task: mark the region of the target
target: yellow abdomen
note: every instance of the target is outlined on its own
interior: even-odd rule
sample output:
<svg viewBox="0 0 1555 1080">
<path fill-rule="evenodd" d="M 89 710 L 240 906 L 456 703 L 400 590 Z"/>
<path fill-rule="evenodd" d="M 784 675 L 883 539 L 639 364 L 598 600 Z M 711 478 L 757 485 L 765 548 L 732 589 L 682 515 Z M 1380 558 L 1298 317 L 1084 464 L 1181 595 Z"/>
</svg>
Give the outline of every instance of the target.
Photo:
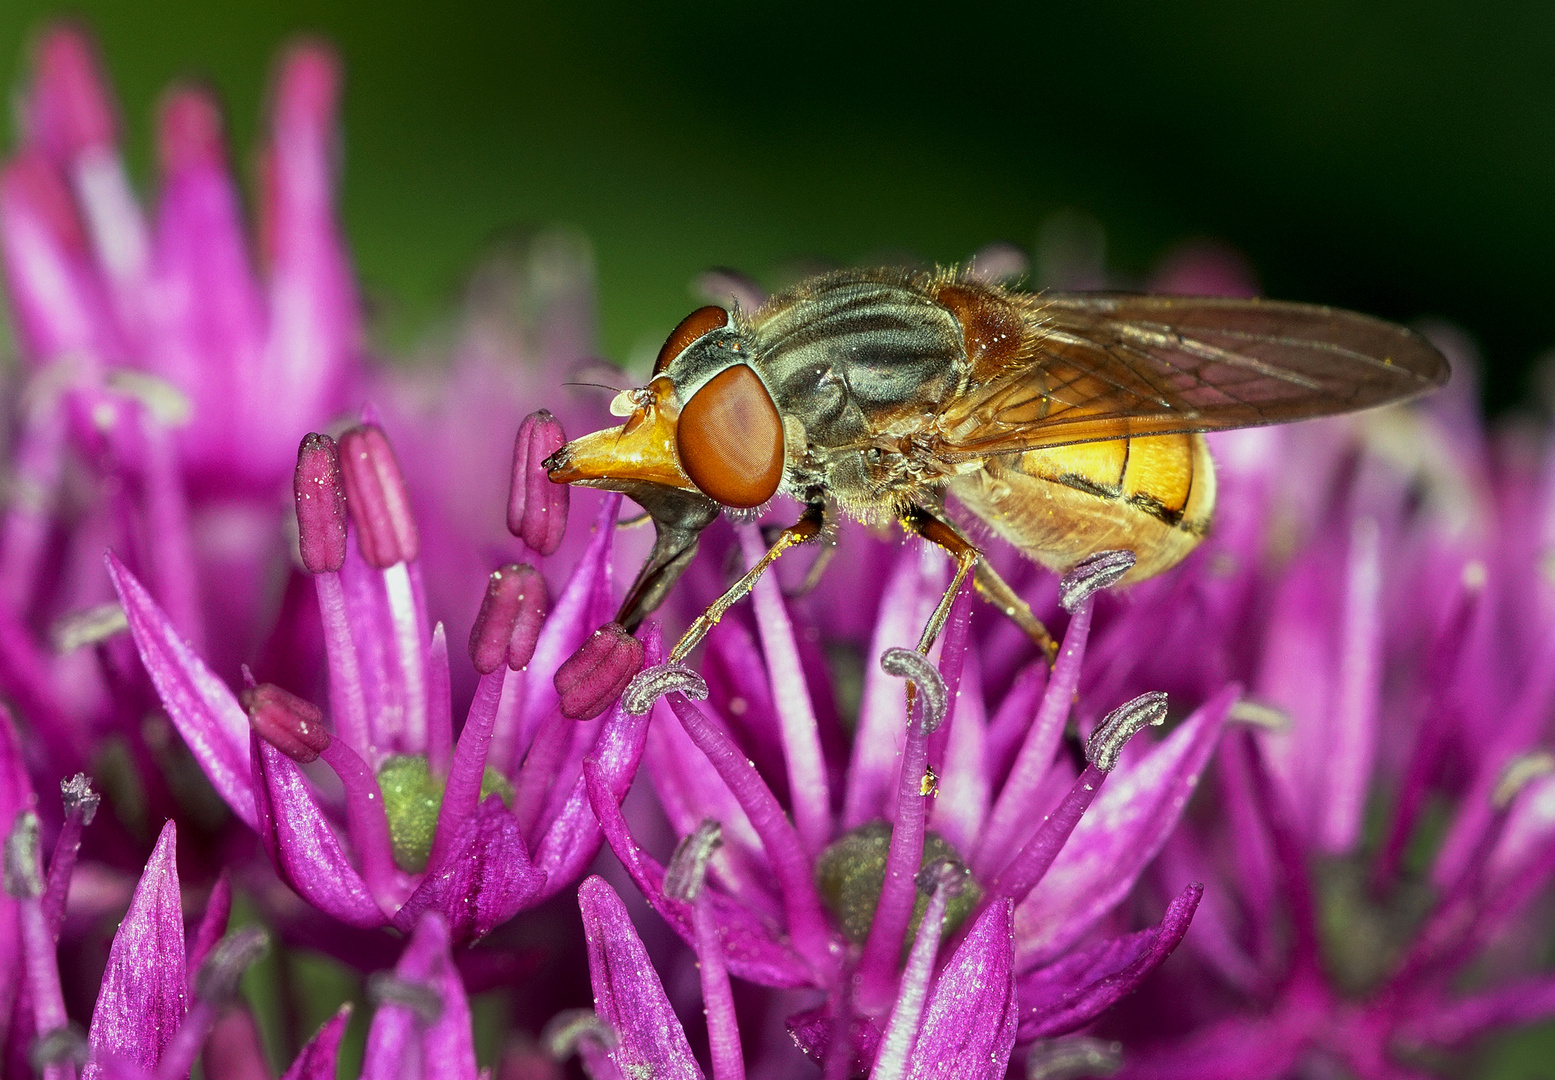
<svg viewBox="0 0 1555 1080">
<path fill-rule="evenodd" d="M 1202 434 L 1139 437 L 1066 446 L 988 459 L 980 470 L 952 479 L 948 490 L 999 535 L 1042 564 L 1061 572 L 1098 550 L 1133 549 L 1138 561 L 1123 582 L 1139 581 L 1165 571 L 1185 557 L 1207 532 L 1215 505 L 1214 466 Z"/>
</svg>

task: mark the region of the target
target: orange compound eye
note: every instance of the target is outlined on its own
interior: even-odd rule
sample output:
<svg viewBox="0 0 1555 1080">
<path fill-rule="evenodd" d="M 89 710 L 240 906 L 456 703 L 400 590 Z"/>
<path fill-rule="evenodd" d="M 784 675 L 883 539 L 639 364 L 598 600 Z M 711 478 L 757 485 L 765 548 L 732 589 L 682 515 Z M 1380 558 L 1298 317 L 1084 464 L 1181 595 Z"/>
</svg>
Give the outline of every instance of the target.
<svg viewBox="0 0 1555 1080">
<path fill-rule="evenodd" d="M 710 331 L 725 327 L 728 322 L 728 311 L 718 306 L 707 306 L 696 310 L 682 320 L 672 332 L 659 352 L 653 371 L 654 376 L 663 373 L 670 363 L 693 342 Z"/>
<path fill-rule="evenodd" d="M 759 506 L 775 493 L 782 479 L 784 460 L 784 432 L 778 410 L 761 380 L 749 366 L 735 365 L 721 372 L 698 390 L 681 410 L 677 424 L 676 445 L 681 467 L 702 492 L 725 506 L 744 508 Z"/>
</svg>

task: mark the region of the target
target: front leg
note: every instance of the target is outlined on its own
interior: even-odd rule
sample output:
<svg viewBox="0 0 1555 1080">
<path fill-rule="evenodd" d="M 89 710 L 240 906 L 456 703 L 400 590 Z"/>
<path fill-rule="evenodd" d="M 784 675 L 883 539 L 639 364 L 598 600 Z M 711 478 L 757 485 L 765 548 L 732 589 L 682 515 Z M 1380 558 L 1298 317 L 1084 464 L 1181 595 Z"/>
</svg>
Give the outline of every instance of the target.
<svg viewBox="0 0 1555 1080">
<path fill-rule="evenodd" d="M 826 524 L 826 508 L 823 493 L 817 488 L 807 493 L 807 505 L 799 521 L 784 530 L 761 559 L 692 623 L 669 654 L 669 664 L 679 664 L 719 621 L 728 608 L 748 594 L 762 575 L 778 557 L 791 547 L 813 540 L 821 534 Z"/>
</svg>

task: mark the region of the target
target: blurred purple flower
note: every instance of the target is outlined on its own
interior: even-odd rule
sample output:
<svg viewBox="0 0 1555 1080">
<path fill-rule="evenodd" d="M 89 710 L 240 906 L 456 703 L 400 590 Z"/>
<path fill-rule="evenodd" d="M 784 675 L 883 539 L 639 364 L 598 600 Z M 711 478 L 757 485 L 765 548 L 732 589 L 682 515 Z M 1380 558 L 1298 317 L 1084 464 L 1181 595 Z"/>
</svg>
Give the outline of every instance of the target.
<svg viewBox="0 0 1555 1080">
<path fill-rule="evenodd" d="M 1555 793 L 1548 718 L 1555 699 L 1555 605 L 1546 568 L 1552 491 L 1547 436 L 1485 442 L 1474 414 L 1471 357 L 1454 358 L 1458 385 L 1423 407 L 1288 431 L 1238 433 L 1218 440 L 1228 515 L 1200 564 L 1173 584 L 1138 591 L 1128 622 L 1152 626 L 1171 650 L 1173 612 L 1198 608 L 1194 653 L 1173 653 L 1190 679 L 1240 673 L 1255 691 L 1249 715 L 1262 714 L 1273 727 L 1237 733 L 1215 763 L 1221 814 L 1195 818 L 1165 846 L 1161 871 L 1206 880 L 1206 899 L 1189 940 L 1191 960 L 1165 970 L 1147 993 L 1155 1020 L 1124 1012 L 1108 1030 L 1125 1038 L 1124 1077 L 1273 1078 L 1308 1069 L 1336 1068 L 1365 1080 L 1433 1075 L 1443 1059 L 1490 1032 L 1555 1016 L 1555 982 L 1527 959 L 1545 939 L 1534 902 L 1555 875 Z M 1110 677 L 1122 685 L 1144 675 L 1119 638 Z"/>
<path fill-rule="evenodd" d="M 175 87 L 162 101 L 158 140 L 161 186 L 155 216 L 148 219 L 131 190 L 119 150 L 114 110 L 90 40 L 81 28 L 65 22 L 46 29 L 37 40 L 31 81 L 19 94 L 22 143 L 0 172 L 0 254 L 26 382 L 6 397 L 17 406 L 13 463 L 15 492 L 0 523 L 0 684 L 48 752 L 47 771 L 58 775 L 86 767 L 94 745 L 110 735 L 139 742 L 143 703 L 123 685 L 126 645 L 109 639 L 124 626 L 99 556 L 111 546 L 147 585 L 180 633 L 230 674 L 265 641 L 278 568 L 287 560 L 282 498 L 298 438 L 323 425 L 361 391 L 361 329 L 356 294 L 332 206 L 339 73 L 333 56 L 319 45 L 298 45 L 280 62 L 264 146 L 257 258 L 244 235 L 238 188 L 226 165 L 219 111 L 210 93 L 198 87 Z"/>
<path fill-rule="evenodd" d="M 37 815 L 29 808 L 10 813 L 4 853 L 4 902 L 0 909 L 0 948 L 6 948 L 12 995 L 2 1016 L 7 1075 L 38 1074 L 46 1080 L 173 1080 L 187 1076 L 202 1051 L 206 1076 L 270 1075 L 250 1017 L 237 1003 L 239 978 L 268 949 L 269 935 L 257 925 L 228 930 L 232 896 L 224 876 L 213 890 L 191 940 L 186 941 L 175 852 L 176 825 L 167 822 L 135 888 L 127 912 L 114 935 L 87 1034 L 67 1021 L 55 948 L 82 825 L 89 822 L 96 798 L 81 776 L 66 784 L 67 823 L 44 873 Z M 394 971 L 372 976 L 368 994 L 379 1004 L 367 1040 L 362 1079 L 422 1077 L 474 1080 L 476 1069 L 469 1008 L 449 951 L 448 930 L 438 914 L 426 913 L 416 925 Z M 320 1029 L 288 1069 L 285 1080 L 333 1080 L 336 1055 L 350 1009 L 348 1004 Z M 7 720 L 0 716 L 0 797 L 9 809 L 32 798 L 17 786 L 16 744 Z"/>
</svg>

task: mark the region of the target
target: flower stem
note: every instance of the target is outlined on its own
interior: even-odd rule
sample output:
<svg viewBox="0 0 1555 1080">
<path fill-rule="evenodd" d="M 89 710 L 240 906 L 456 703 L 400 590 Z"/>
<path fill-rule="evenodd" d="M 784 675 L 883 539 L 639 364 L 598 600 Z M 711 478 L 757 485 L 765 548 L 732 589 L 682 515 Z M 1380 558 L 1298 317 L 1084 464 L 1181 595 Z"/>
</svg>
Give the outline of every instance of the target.
<svg viewBox="0 0 1555 1080">
<path fill-rule="evenodd" d="M 361 669 L 350 627 L 344 590 L 339 573 L 327 572 L 314 575 L 313 579 L 318 599 L 328 661 L 330 704 L 337 735 L 361 754 L 371 755 L 375 749 L 370 733 Z"/>
</svg>

